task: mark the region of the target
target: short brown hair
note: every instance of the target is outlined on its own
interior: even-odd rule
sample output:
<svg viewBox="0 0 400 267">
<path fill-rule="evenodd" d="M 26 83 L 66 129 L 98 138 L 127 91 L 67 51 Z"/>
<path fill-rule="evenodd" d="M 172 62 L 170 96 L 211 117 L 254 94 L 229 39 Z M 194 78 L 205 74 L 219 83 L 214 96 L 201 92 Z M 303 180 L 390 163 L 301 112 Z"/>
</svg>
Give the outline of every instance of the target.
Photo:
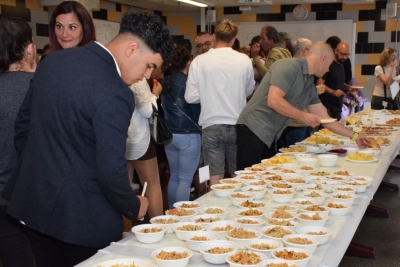
<svg viewBox="0 0 400 267">
<path fill-rule="evenodd" d="M 216 39 L 217 41 L 221 41 L 226 43 L 230 42 L 233 38 L 235 38 L 238 32 L 238 28 L 236 24 L 235 24 L 229 19 L 220 19 L 215 25 L 215 33 Z"/>
</svg>

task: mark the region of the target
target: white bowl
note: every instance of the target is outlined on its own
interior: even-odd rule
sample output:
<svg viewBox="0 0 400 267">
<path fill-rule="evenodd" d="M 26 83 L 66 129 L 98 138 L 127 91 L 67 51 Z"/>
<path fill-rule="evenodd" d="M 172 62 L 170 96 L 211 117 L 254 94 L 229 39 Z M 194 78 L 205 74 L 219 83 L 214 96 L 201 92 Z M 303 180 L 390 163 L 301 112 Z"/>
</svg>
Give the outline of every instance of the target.
<svg viewBox="0 0 400 267">
<path fill-rule="evenodd" d="M 245 243 L 250 240 L 257 239 L 261 237 L 261 234 L 256 230 L 246 229 L 242 228 L 238 228 L 233 230 L 228 231 L 225 233 L 225 237 L 226 239 L 236 243 L 237 244 L 239 249 L 245 249 Z M 255 234 L 255 237 L 247 238 L 237 238 L 230 236 L 235 232 L 251 232 Z"/>
<path fill-rule="evenodd" d="M 323 244 L 327 243 L 327 242 L 329 238 L 332 233 L 332 230 L 329 228 L 321 226 L 303 226 L 296 229 L 296 232 L 300 234 L 304 234 L 309 235 L 315 237 L 319 239 L 320 243 L 319 245 L 323 245 Z M 326 234 L 308 234 L 311 232 L 318 233 L 322 232 Z"/>
<path fill-rule="evenodd" d="M 302 186 L 301 189 L 302 189 L 304 193 L 309 192 L 315 191 L 316 192 L 325 192 L 329 186 L 327 185 L 322 184 L 318 183 L 319 184 L 307 184 Z"/>
<path fill-rule="evenodd" d="M 183 218 L 178 216 L 166 215 L 160 215 L 162 216 L 157 216 L 150 219 L 150 223 L 151 223 L 157 226 L 162 226 L 166 227 L 167 231 L 166 229 L 166 234 L 173 233 L 172 226 L 176 224 L 177 223 L 183 222 Z M 165 223 L 168 222 L 167 220 L 172 223 Z M 178 222 L 172 222 L 172 220 L 176 221 Z"/>
<path fill-rule="evenodd" d="M 243 209 L 239 209 L 235 212 L 236 216 L 236 217 L 247 218 L 259 218 L 263 217 L 265 213 L 263 209 L 253 208 L 245 208 Z"/>
<path fill-rule="evenodd" d="M 263 175 L 261 180 L 253 180 L 243 181 L 244 185 L 248 186 L 250 185 L 265 186 L 267 187 L 268 186 L 270 182 L 269 180 L 264 180 L 265 176 Z"/>
<path fill-rule="evenodd" d="M 383 149 L 369 148 L 365 149 L 368 151 L 373 151 L 372 156 L 373 156 L 375 157 L 380 155 Z M 360 152 L 364 152 L 365 150 L 364 151 L 360 151 Z"/>
<path fill-rule="evenodd" d="M 234 185 L 235 187 L 235 191 L 240 190 L 243 185 L 243 181 L 239 179 L 235 178 L 224 178 L 226 179 L 222 179 L 219 181 L 221 184 L 228 185 Z"/>
<path fill-rule="evenodd" d="M 317 201 L 313 198 L 303 197 L 301 198 L 295 198 L 290 201 L 290 203 L 296 206 L 300 207 L 306 205 L 318 205 L 318 201 Z"/>
<path fill-rule="evenodd" d="M 136 266 L 147 267 L 158 267 L 154 263 L 148 260 L 144 260 L 130 257 L 131 258 L 121 258 L 110 260 L 108 260 L 104 262 L 102 261 L 100 265 L 98 264 L 92 265 L 95 266 L 107 267 L 114 266 L 131 266 L 133 262 L 134 262 Z"/>
<path fill-rule="evenodd" d="M 346 181 L 345 184 L 350 185 L 356 188 L 357 189 L 356 193 L 362 193 L 366 191 L 367 186 L 367 182 L 366 181 L 362 182 L 364 181 L 358 181 L 352 180 L 350 181 Z"/>
<path fill-rule="evenodd" d="M 300 266 L 294 263 L 291 263 L 285 260 L 281 259 L 269 259 L 264 261 L 263 261 L 256 267 L 266 267 L 270 265 L 271 264 L 285 264 L 283 263 L 290 264 L 287 266 L 294 267 L 300 267 Z"/>
<path fill-rule="evenodd" d="M 275 219 L 270 219 L 266 220 L 266 225 L 269 226 L 283 226 L 293 230 L 294 229 L 295 229 L 302 226 L 301 223 L 293 220 Z M 286 223 L 282 225 L 281 223 L 277 224 L 272 223 L 272 220 L 280 221 Z"/>
<path fill-rule="evenodd" d="M 231 194 L 236 190 L 236 185 L 217 184 L 216 184 L 215 184 L 211 186 L 211 188 L 213 191 L 214 195 L 221 198 L 225 198 L 229 196 Z M 229 189 L 227 188 L 228 186 L 229 188 Z M 222 189 L 225 188 L 227 189 Z"/>
<path fill-rule="evenodd" d="M 280 189 L 284 190 L 288 188 L 295 189 L 292 185 L 289 185 L 286 181 L 282 180 L 283 181 L 272 181 L 270 185 L 271 188 L 276 189 Z"/>
<path fill-rule="evenodd" d="M 320 243 L 319 239 L 309 235 L 303 234 L 291 234 L 293 235 L 288 235 L 282 238 L 282 241 L 286 246 L 291 247 L 295 247 L 300 248 L 307 249 L 309 252 L 314 253 L 317 247 Z M 292 238 L 305 238 L 310 241 L 313 243 L 311 244 L 301 244 L 293 243 L 289 241 Z"/>
<path fill-rule="evenodd" d="M 188 233 L 184 235 L 184 239 L 186 242 L 187 247 L 193 251 L 199 251 L 199 246 L 205 242 L 217 240 L 219 239 L 219 235 L 216 233 L 215 232 L 201 231 L 201 233 L 197 232 L 194 232 Z M 208 239 L 205 241 L 199 241 L 193 240 L 191 239 L 195 237 L 204 237 Z"/>
<path fill-rule="evenodd" d="M 338 156 L 337 155 L 329 154 L 320 154 L 322 155 L 318 155 L 317 157 L 319 161 L 320 166 L 327 167 L 331 167 L 335 166 L 336 162 L 338 158 Z"/>
<path fill-rule="evenodd" d="M 178 216 L 182 218 L 183 220 L 184 221 L 189 222 L 191 217 L 197 215 L 198 213 L 198 212 L 194 210 L 178 209 L 171 209 L 166 211 L 166 215 Z M 180 212 L 183 210 L 185 210 L 192 213 L 193 214 L 187 215 L 180 215 Z"/>
<path fill-rule="evenodd" d="M 354 202 L 357 197 L 357 195 L 356 194 L 346 193 L 342 194 L 338 193 L 332 193 L 329 197 L 331 202 L 339 202 L 344 204 L 348 206 L 351 206 Z M 350 195 L 350 198 L 343 198 L 337 197 L 340 195 Z"/>
<path fill-rule="evenodd" d="M 267 191 L 267 186 L 260 186 L 251 185 L 243 187 L 240 189 L 245 193 L 253 193 L 255 197 L 254 199 L 256 200 L 263 199 Z M 242 203 L 241 201 L 240 203 Z"/>
<path fill-rule="evenodd" d="M 346 155 L 348 155 L 356 153 L 358 150 L 359 152 L 359 148 L 357 147 L 341 147 L 346 150 L 345 156 Z"/>
<path fill-rule="evenodd" d="M 345 184 L 341 185 L 334 185 L 330 186 L 332 192 L 335 193 L 354 193 L 354 195 L 357 191 L 357 188 L 354 186 L 349 185 Z"/>
<path fill-rule="evenodd" d="M 293 220 L 296 216 L 296 214 L 295 213 L 291 213 L 287 211 L 271 211 L 266 213 L 265 216 L 268 219 L 280 219 Z M 284 218 L 280 216 L 285 216 Z M 290 216 L 292 217 L 289 217 Z"/>
<path fill-rule="evenodd" d="M 318 161 L 318 159 L 317 158 L 309 157 L 301 157 L 297 159 L 300 165 L 310 166 L 314 167 Z"/>
<path fill-rule="evenodd" d="M 151 256 L 157 265 L 157 266 L 162 267 L 185 267 L 187 266 L 190 259 L 193 255 L 193 253 L 190 249 L 182 247 L 164 247 L 154 250 L 151 254 Z M 157 258 L 157 257 L 161 251 L 170 252 L 176 252 L 181 253 L 186 252 L 188 255 L 188 257 L 182 259 L 174 260 L 165 260 Z"/>
<path fill-rule="evenodd" d="M 199 213 L 202 214 L 212 215 L 216 215 L 220 216 L 225 220 L 230 211 L 231 210 L 227 207 L 219 206 L 207 206 L 209 207 L 205 207 L 201 209 L 200 209 Z"/>
<path fill-rule="evenodd" d="M 293 234 L 294 232 L 294 230 L 288 227 L 272 225 L 268 226 L 265 226 L 258 229 L 258 232 L 264 237 L 270 239 L 276 240 L 280 240 L 286 235 Z M 276 230 L 273 229 L 280 229 L 279 231 L 285 230 L 286 233 L 284 234 L 273 236 L 268 234 L 275 233 Z"/>
<path fill-rule="evenodd" d="M 204 231 L 206 226 L 205 225 L 191 222 L 181 222 L 183 223 L 178 223 L 173 226 L 172 228 L 175 233 L 177 238 L 181 240 L 184 240 L 184 235 L 191 232 L 197 232 Z M 187 230 L 178 229 L 182 227 L 186 227 L 189 229 Z"/>
<path fill-rule="evenodd" d="M 257 172 L 256 174 L 241 174 L 236 176 L 235 178 L 242 180 L 244 183 L 244 181 L 253 180 L 251 181 L 259 180 L 260 178 L 260 177 Z M 263 171 L 265 168 L 261 169 L 258 171 Z"/>
<path fill-rule="evenodd" d="M 298 206 L 287 204 L 272 204 L 271 207 L 273 211 L 284 210 L 293 214 L 297 214 L 298 210 L 299 210 Z"/>
<path fill-rule="evenodd" d="M 227 263 L 228 263 L 230 267 L 257 267 L 259 263 L 263 261 L 268 259 L 266 255 L 265 254 L 254 251 L 243 251 L 239 253 L 243 254 L 244 253 L 249 255 L 254 254 L 255 254 L 260 257 L 260 261 L 255 264 L 250 264 L 246 263 L 246 264 L 237 263 L 233 261 L 232 262 L 232 257 L 235 257 L 236 254 L 240 252 L 238 251 L 234 253 L 232 253 L 227 255 L 225 259 Z"/>
<path fill-rule="evenodd" d="M 300 195 L 300 197 L 307 198 L 311 198 L 315 200 L 317 204 L 318 205 L 322 205 L 325 201 L 325 200 L 328 195 L 329 194 L 319 191 L 312 191 L 310 192 L 302 192 Z"/>
<path fill-rule="evenodd" d="M 361 150 L 363 151 L 359 151 L 359 153 L 370 154 L 368 155 L 374 156 L 372 155 L 376 152 L 372 150 Z"/>
<path fill-rule="evenodd" d="M 328 215 L 324 215 L 320 213 L 319 212 L 319 216 L 323 219 L 319 220 L 312 220 L 302 219 L 301 216 L 304 215 L 312 216 L 316 214 L 318 212 L 305 212 L 303 213 L 298 213 L 296 217 L 297 220 L 304 226 L 324 226 L 329 217 Z"/>
<path fill-rule="evenodd" d="M 140 225 L 134 226 L 131 230 L 135 235 L 136 238 L 139 242 L 149 244 L 158 242 L 162 240 L 167 229 L 165 226 L 161 226 L 152 224 L 142 224 Z M 140 231 L 145 229 L 161 229 L 161 231 L 156 232 L 152 232 L 146 233 Z"/>
<path fill-rule="evenodd" d="M 283 180 L 282 175 L 278 174 L 280 172 L 277 172 L 277 174 L 265 175 L 265 180 L 271 181 L 271 183 L 275 181 L 281 181 Z"/>
<path fill-rule="evenodd" d="M 326 207 L 330 209 L 330 214 L 334 216 L 341 216 L 346 215 L 349 211 L 351 207 L 351 205 L 347 205 L 344 203 L 331 201 L 326 204 Z M 346 206 L 343 208 L 335 207 L 335 205 L 341 205 Z"/>
<path fill-rule="evenodd" d="M 191 216 L 190 221 L 193 222 L 206 225 L 210 224 L 210 223 L 224 220 L 223 216 L 215 214 L 201 214 L 199 215 Z"/>
<path fill-rule="evenodd" d="M 205 204 L 200 202 L 192 201 L 181 201 L 173 204 L 174 207 L 177 208 L 183 208 L 187 210 L 193 210 L 197 211 L 201 208 L 205 206 Z"/>
<path fill-rule="evenodd" d="M 245 201 L 241 203 L 240 203 L 238 207 L 241 208 L 265 208 L 267 205 L 266 201 L 256 201 L 252 200 L 254 201 Z"/>
<path fill-rule="evenodd" d="M 236 222 L 238 221 L 229 220 L 225 220 L 223 221 L 215 222 L 208 225 L 207 224 L 206 230 L 209 231 L 213 232 L 218 233 L 221 240 L 225 240 L 225 230 L 219 231 L 214 230 L 217 228 L 225 228 L 231 225 L 232 229 L 240 227 L 240 223 Z"/>
<path fill-rule="evenodd" d="M 265 254 L 269 259 L 271 256 L 271 251 L 277 248 L 280 248 L 284 246 L 284 245 L 281 241 L 277 240 L 267 239 L 258 239 L 254 240 L 246 241 L 245 246 L 249 251 L 254 251 Z M 253 246 L 255 246 L 260 246 L 257 248 Z"/>
<path fill-rule="evenodd" d="M 330 211 L 330 209 L 324 206 L 318 205 L 308 205 L 301 207 L 301 208 L 299 212 L 305 213 L 310 212 L 317 212 L 322 215 L 329 215 Z M 314 210 L 316 209 L 322 209 L 320 210 Z"/>
<path fill-rule="evenodd" d="M 239 206 L 239 204 L 247 200 L 251 201 L 255 199 L 255 195 L 254 193 L 246 192 L 239 192 L 231 194 L 228 196 L 231 201 L 232 205 L 235 206 Z M 248 196 L 246 197 L 236 197 L 234 196 L 239 196 L 237 195 Z"/>
<path fill-rule="evenodd" d="M 353 175 L 352 180 L 361 182 L 365 182 L 367 183 L 367 187 L 371 186 L 371 185 L 374 180 L 372 177 L 366 176 L 354 176 Z"/>
<path fill-rule="evenodd" d="M 225 240 L 215 240 L 213 241 L 208 241 L 201 244 L 198 248 L 200 253 L 202 254 L 205 261 L 212 264 L 223 264 L 226 262 L 225 259 L 228 254 L 236 252 L 238 248 L 237 244 L 231 241 Z M 226 253 L 216 254 L 211 253 L 207 252 L 209 250 L 213 248 L 218 248 L 216 247 L 221 248 L 230 249 L 228 248 L 234 249 L 231 251 Z"/>
<path fill-rule="evenodd" d="M 302 186 L 310 182 L 309 181 L 307 178 L 301 177 L 284 177 L 284 181 L 290 185 L 292 185 L 295 190 L 301 190 Z"/>
<path fill-rule="evenodd" d="M 320 149 L 319 146 L 315 145 L 307 144 L 302 144 L 302 146 L 306 147 L 307 151 L 307 152 L 312 153 L 313 153 L 319 150 Z"/>
<path fill-rule="evenodd" d="M 290 201 L 293 198 L 296 193 L 297 192 L 293 189 L 290 188 L 286 189 L 270 189 L 269 192 L 271 196 L 273 201 L 280 203 L 286 203 Z M 288 190 L 292 192 L 289 194 L 279 194 L 275 193 L 279 190 L 282 191 L 286 191 Z"/>
<path fill-rule="evenodd" d="M 312 252 L 311 254 L 308 250 L 294 247 L 282 247 L 284 248 L 279 248 L 272 251 L 271 254 L 272 257 L 277 259 L 281 259 L 275 255 L 277 254 L 275 253 L 285 250 L 289 252 L 293 251 L 297 253 L 303 253 L 307 254 L 308 257 L 301 260 L 286 260 L 289 264 L 290 267 L 290 264 L 296 264 L 300 267 L 306 267 L 309 261 L 312 256 Z"/>
<path fill-rule="evenodd" d="M 235 218 L 234 220 L 239 223 L 242 228 L 246 229 L 257 230 L 262 226 L 265 224 L 265 220 L 264 220 L 260 218 L 250 218 L 238 217 L 240 218 Z"/>
<path fill-rule="evenodd" d="M 320 149 L 320 150 L 325 151 L 331 150 L 333 147 L 333 145 L 331 144 L 320 144 L 318 145 Z"/>
</svg>

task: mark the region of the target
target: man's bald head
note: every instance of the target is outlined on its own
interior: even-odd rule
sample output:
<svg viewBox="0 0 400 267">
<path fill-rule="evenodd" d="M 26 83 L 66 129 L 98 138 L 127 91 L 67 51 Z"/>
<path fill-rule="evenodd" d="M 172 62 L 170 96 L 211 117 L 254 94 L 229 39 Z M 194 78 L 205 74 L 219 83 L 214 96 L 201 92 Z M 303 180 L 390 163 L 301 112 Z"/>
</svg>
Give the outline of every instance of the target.
<svg viewBox="0 0 400 267">
<path fill-rule="evenodd" d="M 335 53 L 336 61 L 342 64 L 347 60 L 350 55 L 349 50 L 349 45 L 345 42 L 340 42 L 337 46 L 335 50 Z"/>
<path fill-rule="evenodd" d="M 306 55 L 306 59 L 308 63 L 309 69 L 309 74 L 313 74 L 318 77 L 322 77 L 325 73 L 329 71 L 329 67 L 332 62 L 334 58 L 334 55 L 331 47 L 327 44 L 323 42 L 315 42 L 311 47 L 308 54 Z"/>
</svg>

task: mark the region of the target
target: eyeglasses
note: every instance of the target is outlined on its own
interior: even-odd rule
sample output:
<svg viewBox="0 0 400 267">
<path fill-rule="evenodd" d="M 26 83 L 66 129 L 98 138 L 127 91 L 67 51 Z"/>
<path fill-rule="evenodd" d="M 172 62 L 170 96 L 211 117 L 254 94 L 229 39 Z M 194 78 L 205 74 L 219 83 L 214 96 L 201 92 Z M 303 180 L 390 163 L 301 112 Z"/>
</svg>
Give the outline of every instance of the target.
<svg viewBox="0 0 400 267">
<path fill-rule="evenodd" d="M 338 50 L 336 50 L 338 53 L 344 57 L 347 57 L 351 55 L 349 53 L 345 53 L 341 52 Z"/>
<path fill-rule="evenodd" d="M 206 43 L 196 45 L 197 50 L 198 49 L 200 49 L 204 46 L 207 47 L 211 45 L 211 41 L 209 41 L 205 42 Z"/>
</svg>

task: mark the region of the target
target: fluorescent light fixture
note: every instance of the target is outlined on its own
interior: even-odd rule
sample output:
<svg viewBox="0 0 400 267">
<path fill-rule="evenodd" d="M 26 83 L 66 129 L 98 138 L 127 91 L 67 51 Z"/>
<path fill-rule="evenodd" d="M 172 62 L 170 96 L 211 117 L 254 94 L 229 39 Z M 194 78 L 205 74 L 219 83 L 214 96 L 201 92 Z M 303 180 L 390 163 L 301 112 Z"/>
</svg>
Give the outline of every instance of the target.
<svg viewBox="0 0 400 267">
<path fill-rule="evenodd" d="M 206 7 L 209 5 L 200 2 L 189 0 L 179 0 L 177 1 L 181 2 L 197 6 L 202 7 Z"/>
<path fill-rule="evenodd" d="M 304 0 L 305 2 L 310 3 L 328 3 L 337 2 L 337 0 Z"/>
</svg>

